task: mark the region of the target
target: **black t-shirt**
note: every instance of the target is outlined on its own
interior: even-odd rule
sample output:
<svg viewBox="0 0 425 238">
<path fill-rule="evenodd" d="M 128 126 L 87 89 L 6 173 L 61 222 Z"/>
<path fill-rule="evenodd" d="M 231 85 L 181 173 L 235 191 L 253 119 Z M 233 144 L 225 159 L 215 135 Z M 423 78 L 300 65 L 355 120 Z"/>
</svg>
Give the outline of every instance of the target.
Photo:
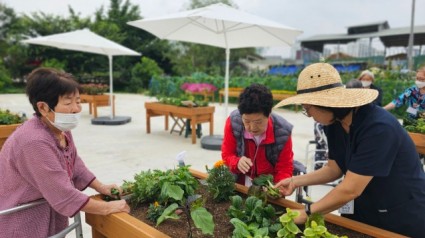
<svg viewBox="0 0 425 238">
<path fill-rule="evenodd" d="M 385 110 L 373 104 L 369 104 L 358 108 L 353 115 L 353 121 L 348 135 L 338 121 L 324 128 L 328 139 L 329 159 L 334 159 L 344 174 L 349 170 L 354 173 L 367 176 L 373 176 L 373 178 L 359 197 L 355 199 L 354 208 L 355 214 L 347 217 L 375 226 L 414 237 L 420 234 L 425 235 L 425 175 L 413 142 L 405 130 L 394 116 Z"/>
</svg>

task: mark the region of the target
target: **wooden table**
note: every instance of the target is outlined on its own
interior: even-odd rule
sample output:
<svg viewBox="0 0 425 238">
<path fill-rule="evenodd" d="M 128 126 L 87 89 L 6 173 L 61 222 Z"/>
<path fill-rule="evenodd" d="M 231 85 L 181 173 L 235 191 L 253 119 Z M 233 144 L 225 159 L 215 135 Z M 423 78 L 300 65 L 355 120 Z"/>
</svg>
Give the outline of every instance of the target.
<svg viewBox="0 0 425 238">
<path fill-rule="evenodd" d="M 80 94 L 81 103 L 89 103 L 89 113 L 91 114 L 93 113 L 94 118 L 97 118 L 97 107 L 104 106 L 108 106 L 110 105 L 109 100 L 110 100 L 110 96 L 108 94 L 100 95 L 96 95 Z M 113 116 L 115 116 L 115 95 L 113 95 L 113 107 L 112 112 L 113 110 Z"/>
<path fill-rule="evenodd" d="M 196 144 L 196 128 L 197 124 L 209 122 L 210 126 L 210 135 L 213 135 L 214 129 L 214 115 L 215 107 L 210 106 L 206 107 L 182 107 L 155 102 L 145 102 L 146 116 L 146 128 L 148 135 L 151 131 L 151 126 L 150 121 L 151 117 L 165 116 L 165 125 L 164 123 L 165 130 L 168 130 L 169 115 L 175 122 L 182 118 L 186 119 L 190 119 L 191 132 L 192 144 Z"/>
</svg>

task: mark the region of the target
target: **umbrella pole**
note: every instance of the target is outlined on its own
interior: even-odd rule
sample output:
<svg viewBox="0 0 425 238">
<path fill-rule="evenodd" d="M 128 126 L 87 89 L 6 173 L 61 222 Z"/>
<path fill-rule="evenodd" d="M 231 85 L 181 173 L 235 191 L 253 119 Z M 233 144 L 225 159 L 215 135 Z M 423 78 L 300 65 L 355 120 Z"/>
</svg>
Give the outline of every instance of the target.
<svg viewBox="0 0 425 238">
<path fill-rule="evenodd" d="M 112 121 L 113 117 L 114 106 L 113 99 L 113 83 L 112 66 L 112 55 L 108 55 L 109 62 L 109 66 L 110 82 L 109 81 L 110 88 L 109 92 L 110 98 L 109 96 L 110 110 L 110 118 Z"/>
<path fill-rule="evenodd" d="M 230 55 L 230 51 L 229 47 L 226 47 L 226 58 L 225 75 L 225 116 L 227 119 L 228 113 L 228 102 L 229 84 L 229 67 Z"/>
</svg>

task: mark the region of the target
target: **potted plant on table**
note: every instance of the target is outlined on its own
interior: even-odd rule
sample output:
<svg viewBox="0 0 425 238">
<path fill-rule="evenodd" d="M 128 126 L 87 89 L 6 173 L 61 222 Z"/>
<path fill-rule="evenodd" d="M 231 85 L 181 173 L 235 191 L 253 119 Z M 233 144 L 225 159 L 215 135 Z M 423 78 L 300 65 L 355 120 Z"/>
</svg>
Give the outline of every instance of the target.
<svg viewBox="0 0 425 238">
<path fill-rule="evenodd" d="M 92 83 L 88 84 L 80 84 L 80 85 L 82 89 L 82 94 L 95 95 L 102 95 L 108 91 L 109 87 L 108 85 L 104 84 L 97 84 Z"/>
<path fill-rule="evenodd" d="M 0 109 L 0 150 L 8 137 L 12 134 L 14 130 L 26 120 L 26 116 L 24 113 L 20 115 L 20 114 L 13 113 L 8 110 L 4 110 Z"/>
<path fill-rule="evenodd" d="M 88 103 L 89 105 L 89 113 L 92 114 L 93 112 L 95 119 L 97 116 L 97 107 L 104 106 L 109 106 L 110 104 L 110 95 L 103 94 L 108 91 L 109 87 L 108 85 L 104 84 L 98 84 L 90 83 L 88 84 L 80 84 L 82 91 L 80 95 L 81 103 Z M 112 100 L 114 103 L 115 97 L 115 96 L 113 96 Z M 113 111 L 113 115 L 115 115 L 115 111 Z M 115 108 L 112 109 L 115 110 Z"/>
</svg>

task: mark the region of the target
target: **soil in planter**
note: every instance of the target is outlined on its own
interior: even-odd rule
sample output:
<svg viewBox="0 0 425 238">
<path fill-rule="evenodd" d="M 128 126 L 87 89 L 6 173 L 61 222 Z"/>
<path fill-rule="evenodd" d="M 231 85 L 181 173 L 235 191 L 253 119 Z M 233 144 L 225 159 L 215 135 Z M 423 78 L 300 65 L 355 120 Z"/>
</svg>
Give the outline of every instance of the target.
<svg viewBox="0 0 425 238">
<path fill-rule="evenodd" d="M 230 205 L 230 201 L 228 202 L 216 203 L 212 201 L 204 186 L 200 186 L 197 194 L 208 198 L 205 204 L 205 208 L 213 215 L 213 219 L 215 224 L 214 235 L 215 238 L 225 238 L 232 237 L 232 233 L 234 228 L 230 222 L 230 218 L 227 215 L 227 210 Z M 155 223 L 147 219 L 146 216 L 149 204 L 142 204 L 136 207 L 131 207 L 131 215 L 145 223 L 148 224 L 171 237 L 176 238 L 186 238 L 188 233 L 188 226 L 185 214 L 180 214 L 181 218 L 178 220 L 166 220 L 157 227 L 155 227 Z M 336 225 L 331 223 L 326 223 L 326 227 L 332 234 L 345 235 L 350 238 L 369 238 L 370 236 L 351 230 Z M 210 238 L 213 236 L 205 235 L 191 223 L 193 238 Z M 276 207 L 277 212 L 285 209 L 280 207 Z M 243 197 L 245 195 L 238 194 Z"/>
</svg>

